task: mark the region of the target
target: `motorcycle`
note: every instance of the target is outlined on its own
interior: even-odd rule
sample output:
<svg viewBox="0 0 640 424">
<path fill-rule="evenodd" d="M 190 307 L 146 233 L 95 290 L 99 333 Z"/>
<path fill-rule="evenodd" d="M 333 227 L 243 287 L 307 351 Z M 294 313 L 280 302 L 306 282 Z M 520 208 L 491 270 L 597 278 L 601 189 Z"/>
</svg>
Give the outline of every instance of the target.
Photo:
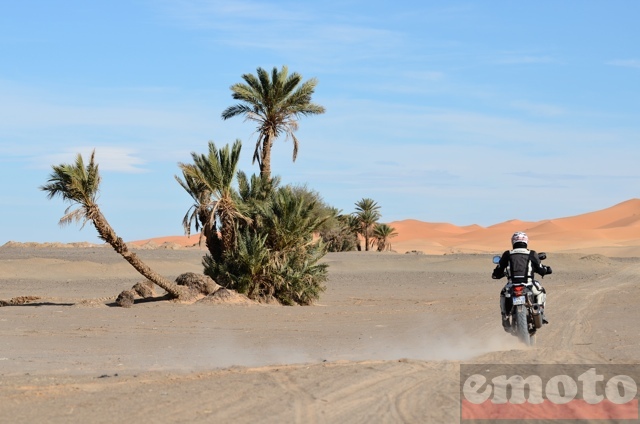
<svg viewBox="0 0 640 424">
<path fill-rule="evenodd" d="M 526 282 L 528 283 L 511 283 L 507 285 L 507 289 L 505 295 L 505 308 L 510 324 L 511 334 L 518 337 L 521 342 L 527 345 L 531 345 L 535 344 L 536 331 L 543 326 L 543 306 L 537 303 L 536 296 L 533 292 L 533 287 L 534 283 Z M 502 257 L 497 255 L 493 257 L 493 263 L 497 265 Z M 546 254 L 541 251 L 538 255 L 541 261 L 546 259 Z M 504 273 L 509 280 L 508 268 Z"/>
</svg>

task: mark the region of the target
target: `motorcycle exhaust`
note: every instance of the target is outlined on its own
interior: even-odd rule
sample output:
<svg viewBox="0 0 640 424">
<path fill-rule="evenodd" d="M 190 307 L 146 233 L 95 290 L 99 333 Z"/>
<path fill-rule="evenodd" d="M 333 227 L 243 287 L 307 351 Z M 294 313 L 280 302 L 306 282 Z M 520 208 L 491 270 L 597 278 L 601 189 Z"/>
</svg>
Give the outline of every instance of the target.
<svg viewBox="0 0 640 424">
<path fill-rule="evenodd" d="M 533 304 L 531 307 L 532 314 L 534 326 L 537 328 L 541 328 L 543 324 L 542 319 L 542 317 L 540 313 L 540 306 L 537 304 Z"/>
</svg>

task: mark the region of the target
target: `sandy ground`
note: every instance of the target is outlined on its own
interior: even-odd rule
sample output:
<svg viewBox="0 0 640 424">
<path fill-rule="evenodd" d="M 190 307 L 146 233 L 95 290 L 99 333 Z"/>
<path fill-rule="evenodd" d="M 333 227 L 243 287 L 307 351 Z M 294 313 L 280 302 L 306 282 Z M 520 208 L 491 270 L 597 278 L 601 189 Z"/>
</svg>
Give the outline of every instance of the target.
<svg viewBox="0 0 640 424">
<path fill-rule="evenodd" d="M 535 348 L 520 346 L 499 324 L 498 295 L 502 282 L 490 280 L 491 255 L 422 255 L 363 252 L 329 254 L 330 273 L 326 292 L 315 306 L 291 307 L 272 305 L 182 304 L 164 301 L 138 303 L 129 309 L 108 306 L 111 297 L 141 280 L 140 275 L 108 247 L 62 248 L 0 247 L 0 300 L 28 295 L 42 297 L 34 303 L 0 308 L 0 422 L 163 422 L 370 423 L 375 422 L 448 423 L 459 422 L 459 377 L 460 363 L 640 363 L 639 329 L 640 259 L 579 254 L 550 254 L 547 262 L 555 273 L 542 281 L 549 291 L 548 314 L 552 323 L 541 330 Z M 156 270 L 171 279 L 186 271 L 200 272 L 202 251 L 195 249 L 138 250 L 139 255 Z"/>
</svg>

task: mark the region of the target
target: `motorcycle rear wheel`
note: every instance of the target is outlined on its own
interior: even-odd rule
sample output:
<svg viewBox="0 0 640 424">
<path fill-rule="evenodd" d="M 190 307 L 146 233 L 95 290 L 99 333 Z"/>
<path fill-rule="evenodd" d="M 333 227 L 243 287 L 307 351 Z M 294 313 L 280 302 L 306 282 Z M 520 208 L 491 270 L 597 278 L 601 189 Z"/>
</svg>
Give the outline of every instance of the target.
<svg viewBox="0 0 640 424">
<path fill-rule="evenodd" d="M 527 318 L 527 311 L 524 305 L 518 305 L 515 313 L 516 329 L 517 335 L 519 340 L 527 346 L 531 345 L 531 340 L 528 329 Z"/>
</svg>

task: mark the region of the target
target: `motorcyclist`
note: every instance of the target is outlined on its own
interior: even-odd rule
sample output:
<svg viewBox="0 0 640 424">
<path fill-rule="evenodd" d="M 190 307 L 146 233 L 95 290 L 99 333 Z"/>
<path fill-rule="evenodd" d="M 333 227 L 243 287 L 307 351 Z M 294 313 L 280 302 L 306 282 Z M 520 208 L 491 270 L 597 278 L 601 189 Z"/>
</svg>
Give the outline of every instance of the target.
<svg viewBox="0 0 640 424">
<path fill-rule="evenodd" d="M 534 279 L 534 274 L 537 273 L 542 276 L 553 273 L 551 267 L 542 265 L 536 251 L 527 249 L 529 240 L 527 234 L 523 232 L 515 232 L 511 239 L 513 249 L 505 251 L 492 274 L 492 279 L 500 279 L 507 275 L 508 277 L 508 282 L 502 289 L 500 293 L 500 304 L 502 319 L 502 324 L 505 331 L 509 332 L 511 324 L 507 312 L 507 300 L 505 296 L 512 283 L 530 283 L 533 294 L 536 296 L 536 302 L 541 306 L 541 312 L 544 324 L 548 324 L 544 311 L 546 300 L 546 292 L 539 282 Z M 507 268 L 509 272 L 505 274 Z"/>
</svg>

